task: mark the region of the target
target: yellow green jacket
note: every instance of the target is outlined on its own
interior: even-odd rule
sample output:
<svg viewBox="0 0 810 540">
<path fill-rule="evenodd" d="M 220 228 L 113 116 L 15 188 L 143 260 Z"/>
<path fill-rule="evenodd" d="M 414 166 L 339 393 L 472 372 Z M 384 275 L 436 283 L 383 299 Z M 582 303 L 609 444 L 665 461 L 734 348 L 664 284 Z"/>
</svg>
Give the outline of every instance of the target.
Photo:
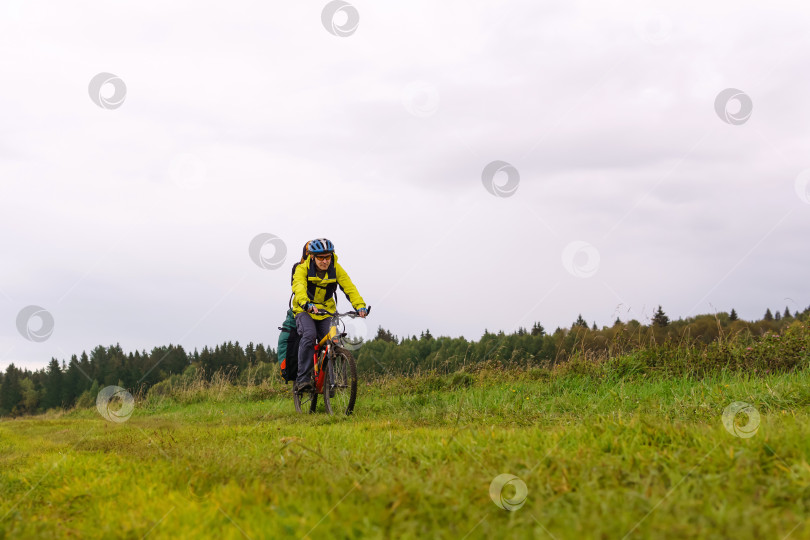
<svg viewBox="0 0 810 540">
<path fill-rule="evenodd" d="M 306 303 L 313 302 L 319 310 L 325 310 L 334 313 L 336 309 L 334 293 L 339 286 L 351 303 L 354 309 L 360 309 L 367 306 L 358 292 L 345 270 L 337 263 L 338 256 L 333 253 L 332 262 L 322 278 L 317 276 L 317 268 L 311 255 L 295 268 L 292 280 L 292 290 L 293 294 L 292 307 L 294 316 L 306 310 Z M 325 314 L 309 314 L 314 320 L 323 320 L 329 316 Z"/>
</svg>

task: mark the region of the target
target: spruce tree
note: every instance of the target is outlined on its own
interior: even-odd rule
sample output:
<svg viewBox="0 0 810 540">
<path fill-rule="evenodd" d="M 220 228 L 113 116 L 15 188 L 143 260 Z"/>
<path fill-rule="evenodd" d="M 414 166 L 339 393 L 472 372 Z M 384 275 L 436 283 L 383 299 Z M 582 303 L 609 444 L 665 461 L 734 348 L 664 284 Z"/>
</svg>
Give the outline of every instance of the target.
<svg viewBox="0 0 810 540">
<path fill-rule="evenodd" d="M 578 317 L 574 323 L 573 322 L 572 329 L 576 326 L 579 326 L 586 329 L 588 328 L 587 322 L 584 319 L 580 313 Z"/>
<path fill-rule="evenodd" d="M 22 390 L 20 382 L 20 372 L 12 363 L 7 368 L 6 373 L 0 386 L 0 411 L 6 414 L 15 413 L 22 399 Z"/>
<path fill-rule="evenodd" d="M 42 400 L 42 405 L 44 409 L 60 407 L 62 404 L 62 396 L 63 388 L 62 384 L 63 374 L 58 361 L 53 357 L 48 365 L 47 378 L 45 384 L 45 394 Z"/>
<path fill-rule="evenodd" d="M 738 320 L 738 316 L 734 308 L 733 307 L 729 316 L 729 320 L 733 322 Z"/>
<path fill-rule="evenodd" d="M 775 320 L 774 319 L 773 315 L 770 309 L 768 308 L 764 316 L 764 320 L 769 321 Z"/>
<path fill-rule="evenodd" d="M 269 358 L 263 344 L 259 343 L 256 347 L 255 355 L 257 364 L 266 363 L 269 361 Z M 198 358 L 199 354 L 195 349 L 194 355 Z"/>
<path fill-rule="evenodd" d="M 374 339 L 392 343 L 390 342 L 397 343 L 397 338 L 389 331 L 385 329 L 381 326 L 378 326 L 377 334 Z"/>
<path fill-rule="evenodd" d="M 778 311 L 777 311 L 774 316 L 774 320 L 777 321 L 781 320 L 781 313 Z"/>
<path fill-rule="evenodd" d="M 791 314 L 788 307 L 786 306 L 783 317 L 786 318 L 791 318 Z"/>
<path fill-rule="evenodd" d="M 82 391 L 82 380 L 84 377 L 81 373 L 76 355 L 73 355 L 68 366 L 63 378 L 61 402 L 63 407 L 68 408 L 72 407 Z"/>
<path fill-rule="evenodd" d="M 80 357 L 79 366 L 84 376 L 81 380 L 81 386 L 80 390 L 82 392 L 90 388 L 92 383 L 93 371 L 87 354 L 84 350 Z"/>
<path fill-rule="evenodd" d="M 663 312 L 661 304 L 659 305 L 657 310 L 653 317 L 652 321 L 655 326 L 664 327 L 669 324 L 669 317 Z"/>
</svg>

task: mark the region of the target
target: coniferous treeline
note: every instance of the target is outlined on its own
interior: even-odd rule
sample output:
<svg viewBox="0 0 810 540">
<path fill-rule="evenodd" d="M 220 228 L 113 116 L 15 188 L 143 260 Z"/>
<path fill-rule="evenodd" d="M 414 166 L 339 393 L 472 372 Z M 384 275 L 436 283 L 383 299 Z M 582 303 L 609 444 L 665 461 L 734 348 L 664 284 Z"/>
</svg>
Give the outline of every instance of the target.
<svg viewBox="0 0 810 540">
<path fill-rule="evenodd" d="M 57 407 L 69 408 L 75 405 L 90 406 L 95 402 L 99 389 L 114 384 L 133 392 L 147 389 L 174 374 L 180 374 L 191 365 L 196 365 L 206 373 L 211 374 L 221 370 L 240 373 L 250 365 L 276 362 L 276 350 L 251 343 L 244 348 L 238 343 L 227 342 L 212 349 L 206 347 L 200 352 L 187 353 L 182 346 L 166 346 L 153 348 L 151 352 L 139 351 L 125 353 L 118 344 L 108 347 L 98 346 L 88 355 L 85 351 L 78 357 L 74 354 L 68 363 L 52 358 L 46 369 L 32 371 L 18 368 L 13 364 L 9 365 L 4 374 L 0 374 L 0 416 L 27 414 L 34 413 Z"/>
<path fill-rule="evenodd" d="M 495 360 L 507 364 L 551 366 L 566 361 L 573 352 L 593 352 L 617 355 L 653 344 L 666 342 L 694 346 L 708 346 L 720 337 L 744 333 L 759 337 L 771 331 L 779 333 L 796 321 L 810 321 L 810 307 L 801 312 L 767 310 L 762 320 L 751 322 L 740 320 L 735 311 L 671 321 L 660 305 L 647 326 L 634 319 L 624 323 L 617 318 L 612 326 L 597 329 L 595 322 L 590 327 L 581 315 L 567 328 L 548 333 L 539 322 L 510 334 L 485 332 L 479 341 L 468 341 L 464 338 L 434 337 L 428 329 L 417 336 L 400 338 L 380 326 L 376 336 L 354 351 L 360 375 L 405 375 L 419 371 L 432 370 L 448 373 L 478 362 Z M 38 413 L 53 408 L 88 407 L 93 405 L 100 388 L 115 384 L 133 393 L 142 392 L 193 367 L 209 377 L 218 372 L 225 372 L 237 378 L 251 368 L 261 378 L 278 377 L 276 349 L 250 343 L 244 348 L 238 343 L 228 343 L 188 353 L 180 346 L 155 347 L 151 352 L 124 352 L 119 345 L 94 348 L 90 354 L 73 355 L 68 362 L 51 359 L 47 368 L 35 371 L 22 370 L 11 364 L 0 377 L 0 416 Z"/>
</svg>

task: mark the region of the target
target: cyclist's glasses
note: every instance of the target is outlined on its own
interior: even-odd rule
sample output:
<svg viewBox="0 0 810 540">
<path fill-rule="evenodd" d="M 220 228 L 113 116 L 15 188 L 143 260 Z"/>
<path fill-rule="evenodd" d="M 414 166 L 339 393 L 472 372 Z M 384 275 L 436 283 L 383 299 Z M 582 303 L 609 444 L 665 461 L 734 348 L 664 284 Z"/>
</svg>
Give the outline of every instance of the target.
<svg viewBox="0 0 810 540">
<path fill-rule="evenodd" d="M 324 256 L 319 255 L 315 255 L 315 258 L 320 261 L 328 261 L 332 259 L 332 255 L 322 255 Z"/>
</svg>

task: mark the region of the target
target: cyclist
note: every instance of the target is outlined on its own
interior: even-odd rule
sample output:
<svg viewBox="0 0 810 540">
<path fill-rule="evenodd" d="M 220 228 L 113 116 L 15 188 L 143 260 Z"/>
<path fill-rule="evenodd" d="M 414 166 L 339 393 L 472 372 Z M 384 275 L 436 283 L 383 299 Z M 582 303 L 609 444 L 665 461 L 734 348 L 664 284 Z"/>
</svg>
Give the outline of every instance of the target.
<svg viewBox="0 0 810 540">
<path fill-rule="evenodd" d="M 304 261 L 295 267 L 292 279 L 292 291 L 294 296 L 292 304 L 298 334 L 301 336 L 298 353 L 298 372 L 294 388 L 297 393 L 311 389 L 311 376 L 315 343 L 329 332 L 330 325 L 329 316 L 323 311 L 336 312 L 335 293 L 338 285 L 362 318 L 367 314 L 366 304 L 344 269 L 338 264 L 333 243 L 324 237 L 309 242 L 306 249 L 308 255 Z"/>
</svg>

